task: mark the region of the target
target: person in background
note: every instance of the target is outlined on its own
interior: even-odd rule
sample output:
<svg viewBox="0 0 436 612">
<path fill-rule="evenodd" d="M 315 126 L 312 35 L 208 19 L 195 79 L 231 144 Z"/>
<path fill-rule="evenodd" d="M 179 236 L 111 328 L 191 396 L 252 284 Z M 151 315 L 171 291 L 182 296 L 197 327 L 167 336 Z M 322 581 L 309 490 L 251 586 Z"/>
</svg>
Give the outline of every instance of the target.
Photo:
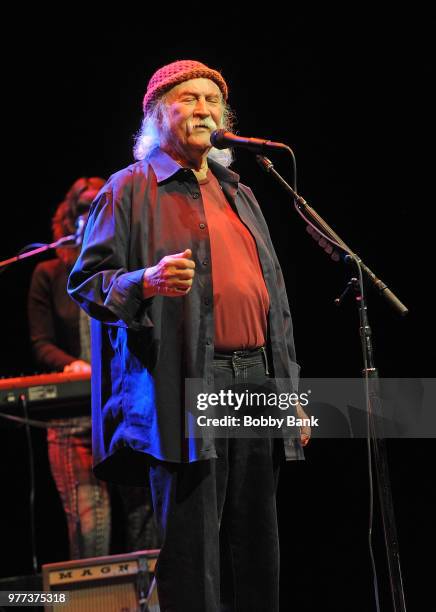
<svg viewBox="0 0 436 612">
<path fill-rule="evenodd" d="M 92 468 L 91 418 L 88 414 L 69 418 L 55 419 L 55 426 L 49 428 L 47 436 L 49 461 L 52 473 L 66 516 L 71 559 L 109 555 L 110 549 L 111 523 L 111 506 L 108 485 L 94 476 Z M 32 278 L 28 298 L 28 314 L 32 347 L 38 367 L 44 371 L 69 372 L 91 374 L 89 320 L 87 316 L 68 295 L 66 289 L 68 275 L 80 251 L 80 245 L 56 249 L 56 258 L 36 265 Z M 125 552 L 141 549 L 157 547 L 158 541 L 149 494 L 144 488 L 118 487 L 125 516 Z M 52 220 L 53 240 L 76 233 L 79 219 L 83 222 L 86 218 L 92 201 L 105 183 L 104 179 L 97 177 L 86 178 L 82 177 L 74 182 L 63 200 L 57 208 Z"/>
</svg>

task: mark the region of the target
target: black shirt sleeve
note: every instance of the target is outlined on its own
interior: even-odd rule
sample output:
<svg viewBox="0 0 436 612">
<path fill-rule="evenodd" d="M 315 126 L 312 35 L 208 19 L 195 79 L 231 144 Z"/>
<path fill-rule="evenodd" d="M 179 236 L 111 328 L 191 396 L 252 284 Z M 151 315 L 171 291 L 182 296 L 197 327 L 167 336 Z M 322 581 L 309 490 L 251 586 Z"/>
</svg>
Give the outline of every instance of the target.
<svg viewBox="0 0 436 612">
<path fill-rule="evenodd" d="M 78 320 L 78 309 L 66 292 L 67 271 L 60 259 L 40 263 L 35 269 L 32 278 L 28 298 L 28 315 L 32 347 L 38 366 L 46 370 L 62 371 L 64 367 L 78 358 L 80 353 L 80 342 Z"/>
</svg>

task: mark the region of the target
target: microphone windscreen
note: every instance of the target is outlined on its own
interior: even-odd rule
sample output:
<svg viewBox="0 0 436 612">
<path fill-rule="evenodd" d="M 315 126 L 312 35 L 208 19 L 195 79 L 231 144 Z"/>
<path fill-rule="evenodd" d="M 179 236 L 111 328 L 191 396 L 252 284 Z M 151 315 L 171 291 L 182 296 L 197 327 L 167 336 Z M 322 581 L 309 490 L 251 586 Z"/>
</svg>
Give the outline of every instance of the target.
<svg viewBox="0 0 436 612">
<path fill-rule="evenodd" d="M 220 129 L 212 132 L 210 136 L 210 139 L 212 146 L 218 149 L 223 149 L 228 147 L 229 145 L 225 142 L 224 141 L 224 135 L 225 131 L 224 129 Z"/>
</svg>

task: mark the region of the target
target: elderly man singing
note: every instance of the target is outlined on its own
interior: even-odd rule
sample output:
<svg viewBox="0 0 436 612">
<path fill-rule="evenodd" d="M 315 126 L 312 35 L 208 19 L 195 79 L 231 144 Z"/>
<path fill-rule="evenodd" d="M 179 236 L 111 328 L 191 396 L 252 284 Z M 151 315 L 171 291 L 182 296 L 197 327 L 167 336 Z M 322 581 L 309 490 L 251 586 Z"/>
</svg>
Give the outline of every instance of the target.
<svg viewBox="0 0 436 612">
<path fill-rule="evenodd" d="M 215 128 L 230 128 L 231 114 L 227 104 L 228 86 L 220 73 L 197 61 L 183 60 L 164 66 L 150 78 L 143 102 L 144 120 L 135 144 L 136 163 L 114 174 L 100 192 L 91 209 L 80 256 L 69 278 L 69 293 L 92 318 L 92 368 L 93 448 L 96 476 L 106 480 L 141 486 L 149 474 L 155 512 L 163 542 L 155 574 L 162 612 L 216 612 L 220 610 L 278 612 L 279 554 L 275 494 L 278 469 L 283 459 L 300 459 L 309 433 L 292 438 L 191 435 L 185 412 L 187 380 L 201 378 L 203 391 L 211 392 L 238 384 L 261 386 L 273 377 L 288 380 L 292 390 L 298 377 L 290 313 L 282 274 L 261 210 L 250 189 L 239 182 L 239 176 L 228 169 L 231 155 L 211 148 L 210 135 Z"/>
</svg>

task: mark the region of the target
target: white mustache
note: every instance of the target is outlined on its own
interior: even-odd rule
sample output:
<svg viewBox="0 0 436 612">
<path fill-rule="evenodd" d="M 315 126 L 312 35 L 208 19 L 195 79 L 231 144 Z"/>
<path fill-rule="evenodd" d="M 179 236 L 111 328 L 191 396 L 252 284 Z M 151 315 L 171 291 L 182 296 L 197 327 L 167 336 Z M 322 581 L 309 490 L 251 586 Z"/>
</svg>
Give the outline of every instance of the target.
<svg viewBox="0 0 436 612">
<path fill-rule="evenodd" d="M 204 127 L 212 131 L 217 129 L 217 126 L 213 119 L 209 118 L 206 118 L 196 123 L 191 123 L 189 127 L 191 128 L 189 129 L 193 129 L 197 127 Z"/>
</svg>

